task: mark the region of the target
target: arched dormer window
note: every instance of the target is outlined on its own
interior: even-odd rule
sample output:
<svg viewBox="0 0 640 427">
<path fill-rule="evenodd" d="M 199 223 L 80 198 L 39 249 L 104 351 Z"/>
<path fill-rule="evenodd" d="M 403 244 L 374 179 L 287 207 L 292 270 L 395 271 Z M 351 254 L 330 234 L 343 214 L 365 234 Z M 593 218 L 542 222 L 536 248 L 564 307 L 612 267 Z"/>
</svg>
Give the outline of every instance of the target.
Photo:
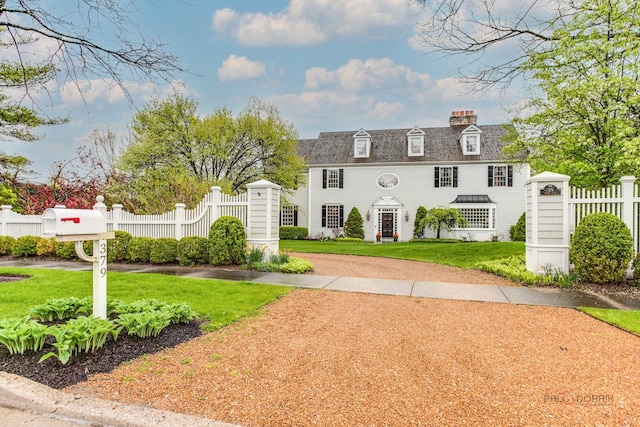
<svg viewBox="0 0 640 427">
<path fill-rule="evenodd" d="M 407 156 L 424 156 L 424 138 L 425 132 L 416 126 L 407 133 Z"/>
<path fill-rule="evenodd" d="M 354 158 L 369 158 L 370 154 L 371 144 L 371 136 L 367 132 L 362 129 L 360 129 L 357 133 L 353 135 L 354 143 Z"/>
<path fill-rule="evenodd" d="M 463 130 L 459 138 L 460 144 L 464 155 L 479 155 L 480 151 L 481 135 L 482 131 L 474 125 L 472 125 Z"/>
</svg>

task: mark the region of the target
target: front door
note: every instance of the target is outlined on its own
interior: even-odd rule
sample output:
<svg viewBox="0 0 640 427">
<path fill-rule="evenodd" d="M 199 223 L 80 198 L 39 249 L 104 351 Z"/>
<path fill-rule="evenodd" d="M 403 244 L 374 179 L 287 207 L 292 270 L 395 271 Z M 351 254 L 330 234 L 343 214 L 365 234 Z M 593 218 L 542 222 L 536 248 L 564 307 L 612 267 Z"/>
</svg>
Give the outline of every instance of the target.
<svg viewBox="0 0 640 427">
<path fill-rule="evenodd" d="M 382 230 L 381 235 L 383 237 L 393 237 L 394 231 L 394 213 L 382 213 L 381 218 L 381 222 L 382 222 L 381 226 Z"/>
</svg>

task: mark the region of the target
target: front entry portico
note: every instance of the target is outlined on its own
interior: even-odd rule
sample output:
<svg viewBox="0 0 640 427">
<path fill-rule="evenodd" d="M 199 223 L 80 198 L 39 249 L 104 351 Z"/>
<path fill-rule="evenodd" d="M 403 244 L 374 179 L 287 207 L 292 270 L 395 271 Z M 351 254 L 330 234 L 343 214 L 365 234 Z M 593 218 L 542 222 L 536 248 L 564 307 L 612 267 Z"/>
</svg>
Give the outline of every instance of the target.
<svg viewBox="0 0 640 427">
<path fill-rule="evenodd" d="M 392 239 L 395 234 L 402 236 L 401 223 L 403 204 L 398 199 L 393 196 L 381 196 L 372 204 L 373 208 L 373 235 L 375 236 L 379 233 L 382 239 Z"/>
</svg>

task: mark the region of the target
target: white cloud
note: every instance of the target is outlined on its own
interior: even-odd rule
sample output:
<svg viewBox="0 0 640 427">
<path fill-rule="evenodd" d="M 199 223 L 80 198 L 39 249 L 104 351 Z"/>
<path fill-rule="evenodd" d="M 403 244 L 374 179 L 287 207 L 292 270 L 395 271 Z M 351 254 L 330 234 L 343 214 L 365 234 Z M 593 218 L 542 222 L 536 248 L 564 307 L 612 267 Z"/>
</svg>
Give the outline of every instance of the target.
<svg viewBox="0 0 640 427">
<path fill-rule="evenodd" d="M 259 61 L 252 61 L 244 56 L 237 56 L 233 54 L 226 58 L 216 73 L 221 81 L 245 80 L 258 78 L 265 74 L 266 70 L 265 64 Z"/>
<path fill-rule="evenodd" d="M 154 93 L 154 85 L 150 83 L 124 82 L 123 87 L 108 79 L 94 79 L 92 80 L 80 80 L 63 84 L 60 90 L 60 94 L 62 101 L 70 103 L 84 103 L 91 104 L 100 101 L 105 101 L 109 104 L 115 104 L 126 100 L 124 89 L 128 91 L 130 96 L 144 96 Z"/>
<path fill-rule="evenodd" d="M 310 68 L 305 74 L 305 85 L 307 89 L 317 89 L 336 86 L 341 89 L 353 92 L 376 89 L 394 89 L 398 88 L 405 89 L 416 88 L 423 89 L 429 86 L 431 79 L 429 75 L 424 73 L 418 73 L 403 65 L 397 64 L 389 58 L 369 59 L 365 61 L 357 59 L 350 59 L 348 63 L 333 71 L 318 67 Z"/>
<path fill-rule="evenodd" d="M 379 39 L 396 33 L 407 25 L 406 19 L 409 14 L 410 6 L 406 0 L 291 0 L 288 7 L 276 13 L 246 13 L 241 15 L 229 8 L 215 10 L 212 19 L 213 27 L 218 35 L 236 40 L 244 46 L 295 45 L 311 45 L 320 43 L 332 38 L 351 39 L 358 38 Z"/>
<path fill-rule="evenodd" d="M 401 103 L 395 103 L 377 102 L 373 110 L 373 113 L 376 118 L 382 119 L 386 119 L 396 117 L 405 111 L 405 105 Z"/>
</svg>

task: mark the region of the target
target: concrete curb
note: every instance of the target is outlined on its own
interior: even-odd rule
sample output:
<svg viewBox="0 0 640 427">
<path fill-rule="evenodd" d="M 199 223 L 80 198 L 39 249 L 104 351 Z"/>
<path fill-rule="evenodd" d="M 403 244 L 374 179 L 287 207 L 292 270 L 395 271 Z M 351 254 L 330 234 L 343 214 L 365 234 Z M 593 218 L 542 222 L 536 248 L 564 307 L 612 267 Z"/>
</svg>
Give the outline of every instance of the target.
<svg viewBox="0 0 640 427">
<path fill-rule="evenodd" d="M 116 427 L 149 427 L 153 426 L 182 427 L 238 427 L 237 425 L 219 422 L 218 421 L 140 406 L 130 406 L 114 402 L 92 398 L 71 395 L 16 375 L 0 372 L 0 407 L 15 409 L 52 418 L 68 421 L 70 425 L 94 425 Z"/>
</svg>

